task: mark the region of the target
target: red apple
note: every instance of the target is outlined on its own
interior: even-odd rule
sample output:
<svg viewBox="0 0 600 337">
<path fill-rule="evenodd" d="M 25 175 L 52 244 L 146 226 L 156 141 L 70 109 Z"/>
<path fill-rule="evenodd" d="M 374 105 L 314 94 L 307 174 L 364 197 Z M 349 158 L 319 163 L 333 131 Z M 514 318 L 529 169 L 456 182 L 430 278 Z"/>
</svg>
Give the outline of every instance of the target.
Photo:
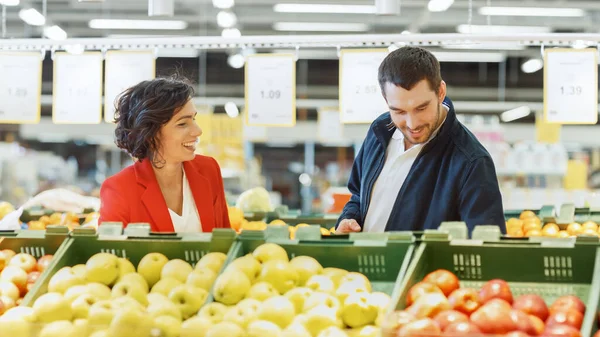
<svg viewBox="0 0 600 337">
<path fill-rule="evenodd" d="M 529 337 L 531 336 L 521 331 L 514 331 L 504 335 L 504 337 Z"/>
<path fill-rule="evenodd" d="M 29 273 L 35 270 L 37 266 L 37 262 L 36 260 L 32 255 L 24 253 L 19 253 L 14 256 L 9 262 L 9 266 L 15 266 L 19 267 L 25 271 L 27 273 Z"/>
<path fill-rule="evenodd" d="M 508 305 L 508 310 L 505 305 L 499 304 L 502 302 L 492 302 L 492 304 L 485 304 L 472 314 L 470 318 L 472 323 L 476 325 L 483 333 L 490 334 L 504 334 L 516 330 L 517 326 L 512 317 L 511 313 L 512 309 Z"/>
<path fill-rule="evenodd" d="M 596 333 L 592 336 L 595 337 L 600 337 L 600 330 L 596 331 Z"/>
<path fill-rule="evenodd" d="M 546 326 L 561 325 L 568 325 L 580 330 L 583 322 L 583 315 L 578 311 L 571 309 L 570 310 L 560 311 L 552 313 L 548 318 L 546 322 Z"/>
<path fill-rule="evenodd" d="M 447 310 L 439 313 L 434 317 L 434 319 L 442 331 L 443 331 L 450 325 L 454 323 L 465 322 L 469 322 L 469 317 L 463 313 L 458 311 L 452 310 Z"/>
<path fill-rule="evenodd" d="M 423 282 L 419 282 L 410 288 L 406 300 L 406 307 L 410 306 L 419 299 L 418 298 L 426 294 L 436 293 L 443 294 L 442 290 L 434 284 Z"/>
<path fill-rule="evenodd" d="M 32 284 L 35 283 L 41 274 L 41 272 L 37 271 L 33 271 L 28 274 L 27 282 L 28 284 Z"/>
<path fill-rule="evenodd" d="M 504 300 L 498 299 L 492 299 L 486 303 L 486 305 L 495 306 L 497 306 L 504 310 L 508 310 L 508 311 L 512 310 L 512 308 L 510 304 Z"/>
<path fill-rule="evenodd" d="M 524 295 L 520 296 L 515 299 L 513 304 L 513 308 L 522 312 L 539 317 L 542 321 L 546 320 L 549 314 L 548 308 L 544 300 L 540 296 L 531 294 L 532 295 Z"/>
<path fill-rule="evenodd" d="M 53 258 L 53 255 L 43 255 L 37 262 L 37 270 L 41 272 L 43 272 L 51 262 Z"/>
<path fill-rule="evenodd" d="M 3 303 L 5 307 L 5 311 L 6 311 L 16 306 L 16 301 L 9 297 L 5 296 L 0 296 L 0 302 L 4 302 Z"/>
<path fill-rule="evenodd" d="M 538 317 L 533 315 L 529 315 L 531 321 L 535 329 L 536 333 L 535 335 L 541 335 L 545 329 L 545 323 Z"/>
<path fill-rule="evenodd" d="M 8 263 L 8 259 L 6 255 L 0 251 L 0 270 L 1 272 Z"/>
<path fill-rule="evenodd" d="M 548 326 L 543 333 L 542 337 L 580 337 L 582 336 L 579 330 L 576 329 L 571 326 L 565 325 L 555 325 L 551 326 Z"/>
<path fill-rule="evenodd" d="M 446 327 L 443 333 L 453 336 L 461 335 L 470 336 L 468 335 L 474 336 L 477 334 L 481 333 L 481 331 L 478 327 L 473 324 L 469 322 L 457 322 L 459 323 L 454 323 Z"/>
<path fill-rule="evenodd" d="M 528 335 L 533 336 L 537 335 L 538 332 L 536 328 L 530 318 L 530 315 L 527 314 L 518 310 L 513 309 L 510 314 L 513 321 L 517 327 L 517 330 L 525 333 Z"/>
<path fill-rule="evenodd" d="M 477 290 L 469 288 L 460 288 L 451 293 L 448 299 L 453 309 L 464 313 L 467 315 L 469 315 L 478 309 L 481 305 L 481 304 Z"/>
<path fill-rule="evenodd" d="M 439 293 L 435 293 L 431 294 L 425 294 L 418 298 L 418 300 L 405 310 L 412 314 L 419 319 L 424 318 L 433 318 L 439 313 L 443 311 L 450 310 L 451 307 L 447 299 L 443 294 Z"/>
<path fill-rule="evenodd" d="M 443 269 L 439 269 L 428 274 L 423 280 L 423 282 L 431 283 L 437 285 L 441 289 L 445 296 L 448 296 L 454 291 L 460 287 L 459 280 L 456 275 L 449 271 Z"/>
<path fill-rule="evenodd" d="M 15 300 L 15 304 L 16 306 L 20 306 L 23 300 L 23 298 L 19 298 L 16 302 Z"/>
<path fill-rule="evenodd" d="M 423 318 L 409 323 L 399 330 L 398 336 L 408 337 L 409 336 L 433 336 L 438 335 L 442 332 L 435 321 L 430 318 Z"/>
<path fill-rule="evenodd" d="M 17 254 L 12 250 L 8 249 L 3 249 L 5 250 L 0 251 L 6 257 L 7 263 Z"/>
<path fill-rule="evenodd" d="M 0 281 L 6 281 L 14 283 L 22 292 L 26 288 L 27 278 L 27 274 L 24 270 L 19 267 L 15 266 L 9 266 L 5 267 L 0 274 Z"/>
<path fill-rule="evenodd" d="M 584 303 L 577 296 L 570 295 L 560 297 L 550 306 L 549 310 L 550 314 L 557 311 L 562 311 L 570 309 L 576 310 L 585 315 L 586 308 Z"/>
<path fill-rule="evenodd" d="M 394 337 L 396 335 L 397 331 L 409 323 L 417 320 L 417 318 L 412 314 L 404 310 L 400 311 L 395 311 L 391 314 L 389 318 L 385 320 L 382 327 L 382 331 L 386 331 L 390 332 Z"/>
<path fill-rule="evenodd" d="M 507 282 L 503 280 L 498 279 L 494 279 L 487 282 L 483 285 L 479 293 L 480 300 L 485 303 L 492 299 L 496 298 L 501 299 L 506 301 L 511 305 L 513 301 L 513 296 L 509 286 Z"/>
</svg>

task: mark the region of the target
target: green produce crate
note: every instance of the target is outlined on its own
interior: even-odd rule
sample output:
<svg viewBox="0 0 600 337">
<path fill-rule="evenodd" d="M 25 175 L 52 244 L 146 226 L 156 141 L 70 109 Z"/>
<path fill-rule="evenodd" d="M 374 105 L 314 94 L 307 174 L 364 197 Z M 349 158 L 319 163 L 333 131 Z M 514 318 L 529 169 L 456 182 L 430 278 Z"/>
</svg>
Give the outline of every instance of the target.
<svg viewBox="0 0 600 337">
<path fill-rule="evenodd" d="M 587 308 L 582 328 L 582 336 L 590 336 L 596 329 L 596 314 L 600 296 L 600 248 L 597 238 L 582 238 L 577 240 L 561 239 L 552 239 L 546 240 L 538 238 L 523 242 L 486 242 L 482 240 L 458 240 L 450 241 L 442 232 L 425 236 L 422 242 L 415 251 L 412 261 L 392 300 L 398 310 L 404 309 L 409 289 L 424 278 L 429 273 L 438 269 L 446 269 L 456 274 L 460 280 L 461 287 L 478 288 L 490 279 L 502 279 L 508 282 L 514 297 L 524 294 L 536 294 L 542 296 L 548 305 L 562 295 L 576 295 L 584 301 Z"/>
<path fill-rule="evenodd" d="M 155 235 L 137 236 L 136 234 L 128 236 L 120 235 L 98 235 L 94 230 L 74 231 L 48 268 L 40 277 L 39 281 L 23 300 L 23 305 L 31 306 L 37 298 L 47 292 L 48 285 L 51 278 L 57 271 L 66 266 L 73 266 L 79 264 L 85 264 L 90 257 L 97 253 L 111 253 L 129 259 L 135 267 L 145 255 L 152 252 L 159 252 L 171 259 L 182 259 L 194 265 L 201 257 L 210 252 L 221 252 L 227 254 L 235 241 L 235 231 L 227 229 L 217 229 L 210 233 L 202 233 L 186 235 Z"/>
<path fill-rule="evenodd" d="M 276 219 L 279 219 L 285 222 L 289 225 L 294 226 L 303 223 L 311 225 L 319 225 L 327 229 L 334 227 L 340 215 L 336 214 L 327 214 L 301 215 L 291 215 L 283 215 L 279 217 L 268 218 L 268 223 Z"/>
<path fill-rule="evenodd" d="M 0 232 L 0 250 L 9 249 L 17 253 L 24 253 L 32 255 L 37 259 L 45 255 L 50 254 L 55 255 L 68 237 L 68 230 L 66 227 L 58 226 L 56 227 L 50 226 L 45 230 L 32 230 L 4 231 Z"/>
</svg>

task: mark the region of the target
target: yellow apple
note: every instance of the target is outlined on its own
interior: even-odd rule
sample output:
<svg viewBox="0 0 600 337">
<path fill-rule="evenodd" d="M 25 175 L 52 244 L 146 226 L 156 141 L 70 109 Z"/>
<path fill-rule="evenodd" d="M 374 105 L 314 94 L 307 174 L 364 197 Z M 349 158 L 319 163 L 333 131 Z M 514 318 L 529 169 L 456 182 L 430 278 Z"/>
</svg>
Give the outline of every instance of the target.
<svg viewBox="0 0 600 337">
<path fill-rule="evenodd" d="M 62 294 L 50 292 L 40 296 L 33 304 L 34 313 L 41 323 L 48 323 L 63 320 L 71 320 L 73 317 L 70 304 L 65 300 Z"/>
<path fill-rule="evenodd" d="M 305 285 L 308 280 L 314 275 L 318 275 L 322 273 L 323 268 L 319 262 L 315 258 L 308 256 L 298 256 L 290 259 L 290 264 L 295 268 L 299 275 L 299 286 Z"/>
<path fill-rule="evenodd" d="M 246 337 L 280 337 L 282 331 L 280 327 L 274 323 L 269 321 L 263 320 L 258 320 L 252 322 L 248 325 L 246 330 L 247 334 Z"/>
<path fill-rule="evenodd" d="M 44 326 L 41 330 L 39 337 L 77 337 L 77 331 L 74 326 L 69 320 L 65 320 L 58 321 L 52 322 Z"/>
<path fill-rule="evenodd" d="M 299 287 L 290 290 L 284 294 L 294 305 L 296 313 L 299 313 L 303 311 L 305 300 L 314 292 L 310 289 L 305 287 Z"/>
<path fill-rule="evenodd" d="M 244 299 L 237 304 L 236 307 L 243 308 L 247 308 L 256 312 L 257 312 L 261 304 L 261 302 L 257 300 L 246 298 L 248 299 Z"/>
<path fill-rule="evenodd" d="M 179 307 L 174 303 L 167 299 L 169 298 L 164 297 L 164 299 L 156 300 L 158 301 L 153 302 L 149 299 L 150 303 L 146 310 L 149 315 L 154 318 L 162 316 L 171 316 L 177 319 L 181 322 L 182 320 L 182 315 Z M 155 295 L 154 293 L 149 295 Z M 162 294 L 158 296 L 163 296 Z"/>
<path fill-rule="evenodd" d="M 0 281 L 0 296 L 5 296 L 10 298 L 14 301 L 18 300 L 20 297 L 20 291 L 19 289 L 14 283 L 6 281 Z"/>
<path fill-rule="evenodd" d="M 337 289 L 341 283 L 341 281 L 344 276 L 348 274 L 348 271 L 339 268 L 327 267 L 329 268 L 324 268 L 321 274 L 330 277 L 334 283 Z"/>
<path fill-rule="evenodd" d="M 340 323 L 338 319 L 336 311 L 326 306 L 322 305 L 314 308 L 305 314 L 306 316 L 304 323 L 304 327 L 310 332 L 312 336 L 318 336 L 320 332 L 330 327 L 339 327 Z"/>
<path fill-rule="evenodd" d="M 371 292 L 372 290 L 371 284 L 367 277 L 364 275 L 360 273 L 356 272 L 350 272 L 348 273 L 342 277 L 341 281 L 342 285 L 344 283 L 349 283 L 362 284 L 364 285 L 367 292 Z"/>
<path fill-rule="evenodd" d="M 117 282 L 117 283 L 124 282 L 133 282 L 139 284 L 144 290 L 147 294 L 149 291 L 149 286 L 147 282 L 144 277 L 137 273 L 133 272 L 134 273 L 128 273 L 121 276 Z"/>
<path fill-rule="evenodd" d="M 379 337 L 380 335 L 381 329 L 375 326 L 369 325 L 363 327 L 351 330 L 349 334 L 350 337 Z"/>
<path fill-rule="evenodd" d="M 264 243 L 255 249 L 252 254 L 259 262 L 263 264 L 269 261 L 276 261 L 274 260 L 289 262 L 289 258 L 286 250 L 282 247 L 274 243 Z"/>
<path fill-rule="evenodd" d="M 261 264 L 252 254 L 247 254 L 232 261 L 226 268 L 226 270 L 232 268 L 236 268 L 245 273 L 249 280 L 253 283 L 255 282 L 259 275 L 261 270 Z"/>
<path fill-rule="evenodd" d="M 8 282 L 12 283 L 18 287 L 20 291 L 26 290 L 27 279 L 28 275 L 24 270 L 19 267 L 9 265 L 4 268 L 0 273 L 0 282 Z"/>
<path fill-rule="evenodd" d="M 0 331 L 2 332 L 2 336 L 10 336 L 14 337 L 21 336 L 33 336 L 32 332 L 33 328 L 32 324 L 25 320 L 19 318 L 9 317 L 5 317 L 4 315 L 0 317 Z"/>
<path fill-rule="evenodd" d="M 263 301 L 269 298 L 281 295 L 278 292 L 271 283 L 265 282 L 259 282 L 252 285 L 252 286 L 246 295 L 246 299 L 247 298 L 255 299 L 259 301 Z"/>
<path fill-rule="evenodd" d="M 126 296 L 133 298 L 141 304 L 147 307 L 148 303 L 147 296 L 148 294 L 145 290 L 142 285 L 135 281 L 131 280 L 125 280 L 116 283 L 112 289 L 112 298 L 116 298 Z"/>
<path fill-rule="evenodd" d="M 89 324 L 88 320 L 86 319 L 76 319 L 73 321 L 73 325 L 75 329 L 75 336 L 78 337 L 85 337 L 89 336 L 92 331 L 92 327 Z"/>
<path fill-rule="evenodd" d="M 85 294 L 89 293 L 88 289 L 88 285 L 77 285 L 72 287 L 71 287 L 66 290 L 63 295 L 64 298 L 67 302 L 72 303 L 75 299 L 84 294 Z"/>
<path fill-rule="evenodd" d="M 142 312 L 134 310 L 123 310 L 116 313 L 110 324 L 108 331 L 108 335 L 112 337 L 150 337 L 153 326 L 153 321 L 149 316 Z"/>
<path fill-rule="evenodd" d="M 217 277 L 217 273 L 210 269 L 206 268 L 202 269 L 196 269 L 187 277 L 186 284 L 209 291 L 210 291 Z"/>
<path fill-rule="evenodd" d="M 264 262 L 259 277 L 257 281 L 271 283 L 280 294 L 283 294 L 295 287 L 298 286 L 299 277 L 297 271 L 291 266 L 289 262 L 280 260 L 269 260 L 271 261 Z"/>
<path fill-rule="evenodd" d="M 37 318 L 33 308 L 21 306 L 14 307 L 9 309 L 5 312 L 0 317 L 6 320 L 23 320 L 27 322 L 33 323 L 37 321 Z"/>
<path fill-rule="evenodd" d="M 167 296 L 163 294 L 158 292 L 153 292 L 155 293 L 150 293 L 147 295 L 147 299 L 149 303 L 149 305 L 155 304 L 164 303 L 165 301 L 171 303 Z"/>
<path fill-rule="evenodd" d="M 111 293 L 111 289 L 107 286 L 103 284 L 94 282 L 93 283 L 89 283 L 86 285 L 87 291 L 90 295 L 91 294 L 101 300 L 106 300 L 110 299 L 112 295 Z"/>
<path fill-rule="evenodd" d="M 306 282 L 304 286 L 314 291 L 325 293 L 334 294 L 336 290 L 335 285 L 331 278 L 329 276 L 321 275 L 312 275 Z"/>
<path fill-rule="evenodd" d="M 236 324 L 243 328 L 246 328 L 250 322 L 255 321 L 257 317 L 257 312 L 260 302 L 257 301 L 257 304 L 249 305 L 251 304 L 241 305 L 246 301 L 256 301 L 251 299 L 245 299 L 236 305 L 228 309 L 223 318 L 223 321 L 231 322 Z"/>
<path fill-rule="evenodd" d="M 186 319 L 197 313 L 202 306 L 205 302 L 208 296 L 208 292 L 203 289 L 193 287 L 188 285 L 183 284 L 176 287 L 170 292 L 168 296 L 171 301 L 177 305 L 181 312 L 184 319 Z"/>
<path fill-rule="evenodd" d="M 100 331 L 96 331 L 89 337 L 110 337 L 107 330 L 101 330 Z"/>
<path fill-rule="evenodd" d="M 74 273 L 85 279 L 86 271 L 86 265 L 84 264 L 78 264 L 72 267 L 73 274 Z"/>
<path fill-rule="evenodd" d="M 341 311 L 341 318 L 346 325 L 352 328 L 356 328 L 375 323 L 379 310 L 377 307 L 370 302 L 368 293 L 354 293 L 356 294 L 349 295 L 344 302 Z"/>
<path fill-rule="evenodd" d="M 227 255 L 223 253 L 219 252 L 210 252 L 203 256 L 198 262 L 195 267 L 196 270 L 203 269 L 207 268 L 211 270 L 216 274 L 219 274 L 224 263 L 227 257 Z"/>
<path fill-rule="evenodd" d="M 288 326 L 292 321 L 296 313 L 294 306 L 288 298 L 284 296 L 278 296 L 267 299 L 260 306 L 258 310 L 257 316 L 259 320 L 264 320 L 272 322 L 278 325 L 282 329 Z"/>
<path fill-rule="evenodd" d="M 166 316 L 161 316 L 154 318 L 154 327 L 158 328 L 161 332 L 160 337 L 180 337 L 182 322 L 172 316 Z"/>
<path fill-rule="evenodd" d="M 321 293 L 313 292 L 305 299 L 303 310 L 304 313 L 308 312 L 314 308 L 320 306 L 324 306 L 329 308 L 333 310 L 336 314 L 336 315 L 340 312 L 341 308 L 341 304 L 339 300 L 335 297 L 329 294 L 325 294 Z"/>
<path fill-rule="evenodd" d="M 121 297 L 118 297 L 110 300 L 113 310 L 117 312 L 124 310 L 130 310 L 128 311 L 134 310 L 142 312 L 145 311 L 145 307 L 136 300 L 129 296 L 125 296 Z"/>
<path fill-rule="evenodd" d="M 160 253 L 149 253 L 142 258 L 139 263 L 137 267 L 137 271 L 147 282 L 151 289 L 161 278 L 161 273 L 164 266 L 169 260 L 166 256 Z"/>
<path fill-rule="evenodd" d="M 223 320 L 226 313 L 229 309 L 226 305 L 216 302 L 212 302 L 202 307 L 198 313 L 198 316 L 208 318 L 211 322 L 215 324 Z"/>
<path fill-rule="evenodd" d="M 136 273 L 136 269 L 135 267 L 128 259 L 124 258 L 118 258 L 119 270 L 119 275 L 118 279 L 121 279 L 124 275 L 132 273 Z"/>
<path fill-rule="evenodd" d="M 110 324 L 115 314 L 111 301 L 107 300 L 103 300 L 93 304 L 89 310 L 88 321 L 90 325 L 95 328 L 100 328 L 104 329 Z"/>
<path fill-rule="evenodd" d="M 118 278 L 120 270 L 118 259 L 118 257 L 112 254 L 106 253 L 97 253 L 88 259 L 86 263 L 86 279 L 90 282 L 97 282 L 106 285 L 112 285 Z"/>
<path fill-rule="evenodd" d="M 242 300 L 251 288 L 251 282 L 244 273 L 236 269 L 230 269 L 217 277 L 213 289 L 213 295 L 216 301 L 228 305 L 234 305 Z"/>
<path fill-rule="evenodd" d="M 304 326 L 304 325 L 297 323 L 292 323 L 282 331 L 281 337 L 312 337 L 308 331 Z"/>
<path fill-rule="evenodd" d="M 343 282 L 336 291 L 335 293 L 336 297 L 340 300 L 340 303 L 343 303 L 348 296 L 357 293 L 369 293 L 366 287 L 363 283 L 349 282 Z"/>
<path fill-rule="evenodd" d="M 71 302 L 71 310 L 73 314 L 73 319 L 87 319 L 89 316 L 89 311 L 92 305 L 100 301 L 99 299 L 88 293 L 86 293 L 81 295 Z"/>
<path fill-rule="evenodd" d="M 32 255 L 25 253 L 18 253 L 10 259 L 8 265 L 10 266 L 14 266 L 18 267 L 22 269 L 27 273 L 29 273 L 35 270 L 37 266 L 37 261 Z"/>
<path fill-rule="evenodd" d="M 333 326 L 325 329 L 320 332 L 317 337 L 348 337 L 348 336 L 343 330 L 338 327 Z"/>
<path fill-rule="evenodd" d="M 159 293 L 168 296 L 168 295 L 172 289 L 184 283 L 178 280 L 179 279 L 171 278 L 164 278 L 166 279 L 162 279 L 155 284 L 151 289 L 151 293 Z"/>
<path fill-rule="evenodd" d="M 168 278 L 173 278 L 178 280 L 183 283 L 185 283 L 188 277 L 191 273 L 193 271 L 193 267 L 187 262 L 183 260 L 179 259 L 173 259 L 166 263 L 162 269 L 161 274 L 161 279 Z"/>
<path fill-rule="evenodd" d="M 57 273 L 52 276 L 49 282 L 48 287 L 48 292 L 55 292 L 63 294 L 70 288 L 79 285 L 84 285 L 87 281 L 80 275 L 75 273 L 71 267 L 65 267 L 60 269 Z"/>
<path fill-rule="evenodd" d="M 180 331 L 180 337 L 205 337 L 206 333 L 210 328 L 213 324 L 207 318 L 195 316 L 190 318 L 182 323 Z"/>
<path fill-rule="evenodd" d="M 387 310 L 390 304 L 391 300 L 390 296 L 382 292 L 374 292 L 369 294 L 369 302 L 376 306 L 380 311 L 384 311 Z"/>
<path fill-rule="evenodd" d="M 243 329 L 234 323 L 230 322 L 221 322 L 211 326 L 205 333 L 205 337 L 245 337 L 246 333 Z"/>
</svg>

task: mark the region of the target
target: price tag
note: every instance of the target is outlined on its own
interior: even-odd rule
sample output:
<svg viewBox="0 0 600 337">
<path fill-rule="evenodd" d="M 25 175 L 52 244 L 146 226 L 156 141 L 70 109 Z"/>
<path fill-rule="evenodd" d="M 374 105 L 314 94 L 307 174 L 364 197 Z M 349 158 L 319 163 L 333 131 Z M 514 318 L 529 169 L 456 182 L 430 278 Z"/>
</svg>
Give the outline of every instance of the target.
<svg viewBox="0 0 600 337">
<path fill-rule="evenodd" d="M 376 49 L 372 50 L 342 50 L 340 57 L 340 99 L 341 123 L 371 123 L 380 115 L 389 109 L 382 95 L 378 81 L 378 70 L 380 65 L 388 53 L 387 49 Z"/>
<path fill-rule="evenodd" d="M 74 55 L 66 53 L 55 53 L 54 65 L 53 104 L 53 122 L 57 124 L 97 124 L 101 123 L 102 101 L 102 54 L 98 52 L 90 52 L 79 55 Z"/>
<path fill-rule="evenodd" d="M 17 124 L 34 123 L 38 123 L 40 119 L 41 104 L 40 104 L 42 80 L 42 59 L 40 53 L 0 53 L 0 123 L 13 123 Z"/>
<path fill-rule="evenodd" d="M 564 188 L 567 190 L 582 190 L 587 188 L 588 174 L 588 167 L 587 163 L 581 160 L 569 160 L 567 164 L 567 171 L 564 178 Z"/>
<path fill-rule="evenodd" d="M 342 125 L 340 121 L 340 114 L 338 108 L 324 108 L 318 111 L 318 139 L 322 142 L 326 142 L 324 143 L 343 141 L 343 129 Z"/>
<path fill-rule="evenodd" d="M 544 61 L 544 112 L 545 120 L 550 123 L 571 124 L 596 124 L 598 117 L 598 62 L 596 49 L 577 50 L 573 49 L 546 49 Z"/>
<path fill-rule="evenodd" d="M 105 88 L 105 99 L 104 118 L 107 123 L 114 123 L 115 105 L 115 100 L 124 90 L 145 80 L 149 80 L 155 78 L 155 60 L 154 53 L 143 51 L 139 52 L 125 51 L 109 51 L 106 53 Z"/>
<path fill-rule="evenodd" d="M 247 57 L 245 72 L 245 94 L 246 124 L 254 126 L 294 126 L 296 122 L 296 79 L 295 54 L 257 54 Z"/>
</svg>

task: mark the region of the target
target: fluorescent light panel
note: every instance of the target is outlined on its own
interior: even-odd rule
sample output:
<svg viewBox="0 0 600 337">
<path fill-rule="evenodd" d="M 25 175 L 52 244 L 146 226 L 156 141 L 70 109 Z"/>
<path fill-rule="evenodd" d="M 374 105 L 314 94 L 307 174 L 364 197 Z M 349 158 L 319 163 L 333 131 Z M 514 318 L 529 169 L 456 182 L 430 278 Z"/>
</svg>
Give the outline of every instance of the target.
<svg viewBox="0 0 600 337">
<path fill-rule="evenodd" d="M 159 30 L 181 30 L 186 29 L 188 25 L 187 22 L 179 20 L 133 20 L 111 19 L 94 19 L 89 21 L 89 27 L 93 29 L 131 29 L 150 30 L 154 29 Z"/>
<path fill-rule="evenodd" d="M 21 9 L 19 12 L 19 18 L 28 24 L 34 26 L 43 26 L 46 22 L 46 18 L 34 8 L 30 8 L 26 9 Z"/>
<path fill-rule="evenodd" d="M 369 30 L 369 25 L 361 23 L 328 23 L 306 22 L 277 22 L 273 24 L 273 29 L 277 31 L 321 31 L 352 32 L 363 32 Z"/>
<path fill-rule="evenodd" d="M 531 113 L 531 109 L 527 106 L 523 106 L 507 111 L 503 112 L 500 117 L 501 121 L 506 122 L 510 122 L 522 118 L 526 117 Z"/>
<path fill-rule="evenodd" d="M 473 25 L 469 26 L 468 24 L 462 24 L 457 27 L 457 32 L 462 33 L 469 34 L 467 33 L 480 34 L 491 34 L 532 33 L 548 33 L 551 31 L 551 27 L 537 26 L 513 26 L 491 25 Z"/>
<path fill-rule="evenodd" d="M 274 5 L 273 9 L 275 12 L 288 13 L 321 13 L 344 14 L 376 14 L 376 7 L 369 5 L 350 5 L 328 4 L 315 4 L 287 3 L 285 4 L 278 4 Z"/>
<path fill-rule="evenodd" d="M 575 8 L 553 8 L 531 7 L 486 7 L 488 6 L 479 8 L 479 15 L 502 16 L 524 16 L 547 17 L 583 17 L 586 13 L 583 9 Z"/>
<path fill-rule="evenodd" d="M 503 53 L 485 52 L 478 53 L 472 52 L 433 52 L 434 56 L 438 59 L 439 62 L 486 62 L 495 63 L 502 62 L 506 57 Z"/>
<path fill-rule="evenodd" d="M 18 6 L 20 4 L 20 0 L 0 0 L 0 5 L 11 6 Z"/>
<path fill-rule="evenodd" d="M 445 49 L 466 50 L 522 50 L 526 49 L 526 46 L 522 45 L 515 44 L 511 42 L 509 43 L 483 43 L 461 44 L 451 44 L 441 45 L 441 48 Z"/>
<path fill-rule="evenodd" d="M 67 38 L 67 34 L 63 29 L 56 25 L 48 27 L 44 27 L 44 36 L 45 36 L 50 39 L 55 40 L 63 40 Z"/>
<path fill-rule="evenodd" d="M 454 2 L 454 0 L 430 0 L 428 4 L 428 10 L 431 12 L 442 12 L 447 10 Z"/>
</svg>

